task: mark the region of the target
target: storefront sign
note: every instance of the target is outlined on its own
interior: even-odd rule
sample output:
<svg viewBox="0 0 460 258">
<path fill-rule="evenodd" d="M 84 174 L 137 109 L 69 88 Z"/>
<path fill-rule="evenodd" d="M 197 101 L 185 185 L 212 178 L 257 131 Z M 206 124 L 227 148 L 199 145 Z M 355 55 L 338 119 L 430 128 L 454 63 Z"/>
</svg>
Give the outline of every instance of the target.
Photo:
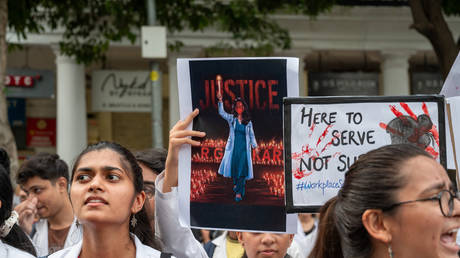
<svg viewBox="0 0 460 258">
<path fill-rule="evenodd" d="M 148 71 L 126 71 L 104 70 L 102 71 L 95 71 L 92 75 L 92 110 L 95 111 L 120 112 L 151 112 L 151 97 L 150 74 Z"/>
<path fill-rule="evenodd" d="M 308 78 L 309 81 L 308 86 L 308 96 L 336 96 L 359 95 L 379 95 L 379 73 L 358 73 L 309 73 Z"/>
<path fill-rule="evenodd" d="M 27 118 L 27 147 L 52 147 L 56 146 L 56 118 Z"/>
<path fill-rule="evenodd" d="M 53 72 L 49 70 L 16 69 L 7 69 L 7 76 L 5 77 L 6 93 L 7 98 L 54 98 L 54 93 L 55 77 Z"/>
<path fill-rule="evenodd" d="M 34 86 L 34 82 L 40 80 L 41 78 L 41 76 L 40 75 L 32 76 L 18 76 L 20 75 L 15 76 L 11 75 L 7 75 L 5 78 L 5 85 L 8 87 L 32 87 Z"/>
<path fill-rule="evenodd" d="M 440 73 L 427 73 L 419 72 L 417 73 L 412 73 L 411 76 L 411 94 L 437 94 L 440 92 L 443 85 L 443 81 L 442 76 Z"/>
</svg>

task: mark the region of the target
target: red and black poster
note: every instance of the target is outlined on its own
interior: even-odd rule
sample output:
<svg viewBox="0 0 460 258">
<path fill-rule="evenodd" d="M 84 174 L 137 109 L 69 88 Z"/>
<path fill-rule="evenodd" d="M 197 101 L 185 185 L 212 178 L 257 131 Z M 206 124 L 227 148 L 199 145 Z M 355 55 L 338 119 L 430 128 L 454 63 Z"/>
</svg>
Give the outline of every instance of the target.
<svg viewBox="0 0 460 258">
<path fill-rule="evenodd" d="M 201 112 L 193 122 L 192 129 L 206 132 L 206 137 L 201 139 L 201 146 L 197 147 L 188 146 L 181 151 L 179 169 L 179 190 L 181 207 L 186 207 L 181 213 L 183 220 L 192 227 L 258 231 L 291 232 L 296 230 L 295 217 L 287 218 L 285 204 L 283 145 L 283 118 L 282 105 L 284 96 L 298 96 L 298 60 L 294 58 L 228 58 L 226 59 L 178 59 L 178 66 L 181 118 L 186 117 L 193 109 L 198 108 Z"/>
</svg>

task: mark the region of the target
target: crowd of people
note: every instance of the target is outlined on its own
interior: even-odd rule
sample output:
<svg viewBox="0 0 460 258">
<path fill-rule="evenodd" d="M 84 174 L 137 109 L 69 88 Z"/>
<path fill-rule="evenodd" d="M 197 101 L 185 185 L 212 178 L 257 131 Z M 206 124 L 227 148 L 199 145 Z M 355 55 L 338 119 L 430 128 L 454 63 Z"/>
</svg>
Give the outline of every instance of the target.
<svg viewBox="0 0 460 258">
<path fill-rule="evenodd" d="M 428 154 L 417 146 L 405 144 L 385 146 L 362 155 L 347 171 L 342 189 L 322 207 L 318 218 L 309 214 L 300 215 L 297 234 L 278 234 L 267 232 L 224 232 L 216 238 L 204 244 L 196 240 L 190 228 L 184 227 L 179 223 L 178 184 L 178 155 L 180 147 L 186 144 L 198 147 L 201 143 L 195 139 L 205 137 L 205 132 L 186 130 L 199 111 L 195 110 L 184 120 L 179 122 L 171 129 L 168 151 L 155 149 L 133 153 L 119 144 L 111 142 L 100 142 L 89 146 L 79 154 L 71 168 L 56 154 L 38 154 L 25 161 L 17 172 L 16 181 L 26 195 L 20 203 L 13 207 L 14 191 L 10 180 L 9 163 L 5 151 L 0 151 L 0 257 L 73 257 L 77 258 L 100 257 L 228 257 L 319 258 L 354 257 L 458 257 L 459 248 L 456 242 L 457 231 L 460 226 L 460 206 L 459 197 L 444 168 Z M 264 180 L 282 184 L 282 177 L 263 174 Z M 212 180 L 207 171 L 202 171 L 203 181 Z"/>
</svg>

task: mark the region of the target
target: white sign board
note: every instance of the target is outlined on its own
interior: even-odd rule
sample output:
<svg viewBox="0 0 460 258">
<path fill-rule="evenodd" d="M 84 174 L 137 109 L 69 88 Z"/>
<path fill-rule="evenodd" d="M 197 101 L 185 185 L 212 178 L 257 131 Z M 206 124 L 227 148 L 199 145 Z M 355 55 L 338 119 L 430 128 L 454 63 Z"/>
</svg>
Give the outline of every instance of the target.
<svg viewBox="0 0 460 258">
<path fill-rule="evenodd" d="M 408 97 L 342 97 L 308 98 L 287 98 L 284 103 L 285 127 L 284 139 L 285 145 L 285 153 L 286 193 L 288 212 L 315 211 L 328 200 L 337 194 L 344 182 L 344 174 L 359 156 L 369 151 L 388 144 L 409 143 L 419 146 L 424 149 L 445 166 L 446 162 L 445 146 L 444 111 L 444 99 L 440 96 L 412 96 Z"/>
<path fill-rule="evenodd" d="M 100 71 L 94 71 L 92 75 L 92 110 L 98 112 L 151 112 L 151 90 L 149 72 L 147 71 L 129 71 L 107 70 L 102 70 Z"/>
</svg>

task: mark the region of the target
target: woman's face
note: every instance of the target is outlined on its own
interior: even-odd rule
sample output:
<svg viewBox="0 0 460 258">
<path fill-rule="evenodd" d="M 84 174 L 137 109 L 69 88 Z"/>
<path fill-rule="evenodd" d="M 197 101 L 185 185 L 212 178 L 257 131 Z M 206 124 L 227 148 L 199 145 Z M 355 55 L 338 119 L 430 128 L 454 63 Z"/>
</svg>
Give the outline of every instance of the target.
<svg viewBox="0 0 460 258">
<path fill-rule="evenodd" d="M 244 111 L 244 106 L 242 102 L 241 101 L 237 101 L 239 102 L 236 102 L 235 106 L 235 110 L 237 114 L 241 115 Z"/>
<path fill-rule="evenodd" d="M 460 226 L 460 201 L 455 198 L 454 203 L 453 217 L 448 218 L 443 216 L 438 201 L 429 201 L 408 203 L 397 207 L 394 213 L 389 219 L 390 223 L 391 243 L 392 248 L 396 257 L 458 257 L 459 248 L 456 244 L 456 231 Z M 434 160 L 423 156 L 418 156 L 407 161 L 401 168 L 402 173 L 406 173 L 407 185 L 398 193 L 396 198 L 398 202 L 412 200 L 434 197 L 442 190 L 447 189 L 452 190 L 452 184 L 442 166 Z"/>
<path fill-rule="evenodd" d="M 248 257 L 249 258 L 269 258 L 283 258 L 285 255 L 291 243 L 293 238 L 293 234 L 279 234 L 265 233 L 243 232 L 238 232 L 237 235 L 240 242 L 244 248 Z"/>
<path fill-rule="evenodd" d="M 82 224 L 90 223 L 91 224 L 128 224 L 131 213 L 136 213 L 141 209 L 145 199 L 144 191 L 136 194 L 131 176 L 130 168 L 127 162 L 122 162 L 122 157 L 116 152 L 109 149 L 104 149 L 89 152 L 82 156 L 76 168 L 71 187 L 70 195 L 75 215 Z"/>
</svg>

